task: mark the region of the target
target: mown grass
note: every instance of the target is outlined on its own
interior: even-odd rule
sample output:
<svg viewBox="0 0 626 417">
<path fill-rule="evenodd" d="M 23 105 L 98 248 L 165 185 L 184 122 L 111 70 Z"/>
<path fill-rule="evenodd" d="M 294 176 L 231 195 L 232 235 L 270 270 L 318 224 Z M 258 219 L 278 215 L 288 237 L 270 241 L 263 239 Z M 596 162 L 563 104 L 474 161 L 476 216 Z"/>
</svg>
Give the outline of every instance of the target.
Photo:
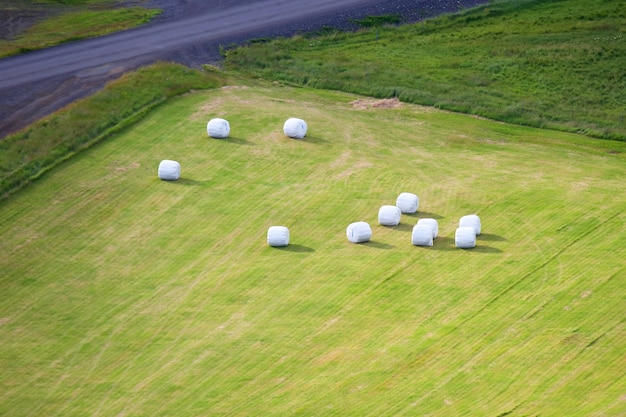
<svg viewBox="0 0 626 417">
<path fill-rule="evenodd" d="M 317 37 L 300 36 L 251 45 L 227 51 L 225 67 L 263 78 L 309 86 L 357 93 L 378 97 L 397 97 L 404 101 L 483 116 L 512 123 L 582 133 L 596 137 L 626 140 L 626 77 L 624 72 L 626 43 L 623 33 L 626 22 L 626 9 L 623 2 L 602 0 L 565 0 L 561 1 L 503 0 L 462 12 L 426 20 L 416 24 L 363 30 L 356 33 L 335 33 Z"/>
<path fill-rule="evenodd" d="M 145 115 L 148 111 L 172 97 L 196 89 L 214 88 L 224 83 L 223 76 L 216 72 L 198 71 L 179 65 L 168 63 L 159 63 L 125 75 L 106 86 L 103 90 L 88 98 L 75 103 L 60 111 L 33 124 L 23 131 L 7 137 L 0 141 L 0 194 L 4 197 L 27 184 L 48 170 L 82 150 L 135 122 Z"/>
<path fill-rule="evenodd" d="M 133 126 L 79 154 L 0 204 L 0 400 L 0 415 L 93 416 L 301 415 L 360 416 L 465 415 L 619 416 L 626 411 L 624 291 L 626 143 L 595 140 L 575 135 L 504 124 L 412 105 L 393 109 L 369 107 L 361 111 L 351 103 L 361 97 L 335 92 L 260 84 L 199 92 L 167 101 Z M 404 216 L 398 228 L 377 226 L 377 208 L 390 203 L 404 190 L 420 196 L 420 213 Z M 479 213 L 484 229 L 474 250 L 455 250 L 453 236 L 459 216 Z M 432 249 L 410 245 L 411 225 L 423 216 L 438 218 L 441 231 Z M 367 220 L 375 232 L 369 244 L 351 245 L 344 236 L 347 224 Z M 309 125 L 308 138 L 293 141 L 282 134 L 282 121 L 292 116 L 305 118 Z M 271 224 L 290 227 L 291 245 L 283 249 L 268 248 L 264 235 Z M 227 117 L 232 128 L 229 140 L 208 139 L 205 124 L 212 117 Z M 177 182 L 158 181 L 156 171 L 161 159 L 179 160 L 183 177 Z"/>
<path fill-rule="evenodd" d="M 162 12 L 160 10 L 135 7 L 117 8 L 112 0 L 99 1 L 55 1 L 28 3 L 23 7 L 34 8 L 48 17 L 39 19 L 22 33 L 16 35 L 10 39 L 0 39 L 0 57 L 8 56 L 45 48 L 72 41 L 95 37 L 145 24 Z M 3 6 L 11 9 L 20 8 L 13 4 Z"/>
</svg>

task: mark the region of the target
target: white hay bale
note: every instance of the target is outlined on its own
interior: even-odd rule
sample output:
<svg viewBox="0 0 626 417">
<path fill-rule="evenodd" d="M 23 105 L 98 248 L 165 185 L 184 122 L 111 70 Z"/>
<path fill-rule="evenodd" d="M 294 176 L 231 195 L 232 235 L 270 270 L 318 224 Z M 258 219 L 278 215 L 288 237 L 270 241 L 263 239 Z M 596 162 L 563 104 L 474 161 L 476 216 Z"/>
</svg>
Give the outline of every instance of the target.
<svg viewBox="0 0 626 417">
<path fill-rule="evenodd" d="M 459 227 L 473 227 L 477 236 L 481 234 L 481 222 L 479 216 L 472 214 L 473 215 L 468 215 L 461 217 L 459 223 Z"/>
<path fill-rule="evenodd" d="M 433 230 L 431 225 L 427 224 L 418 225 L 418 224 L 413 227 L 412 234 L 412 244 L 418 246 L 433 246 Z"/>
<path fill-rule="evenodd" d="M 268 229 L 267 236 L 267 241 L 270 246 L 275 247 L 280 247 L 287 246 L 289 243 L 290 236 L 288 228 L 283 226 L 272 226 Z"/>
<path fill-rule="evenodd" d="M 474 248 L 476 245 L 476 239 L 475 228 L 468 226 L 463 227 L 456 228 L 455 237 L 455 243 L 456 247 L 464 249 Z"/>
<path fill-rule="evenodd" d="M 417 225 L 427 225 L 431 227 L 433 232 L 433 238 L 437 238 L 438 236 L 438 223 L 436 219 L 432 218 L 423 218 L 418 220 Z"/>
<path fill-rule="evenodd" d="M 372 230 L 369 224 L 363 221 L 359 222 L 352 223 L 347 227 L 346 232 L 347 237 L 350 242 L 355 243 L 359 243 L 368 242 L 371 238 L 372 234 Z"/>
<path fill-rule="evenodd" d="M 210 137 L 222 139 L 223 138 L 228 138 L 230 133 L 230 125 L 228 121 L 222 118 L 213 118 L 208 122 L 207 127 L 207 132 Z"/>
<path fill-rule="evenodd" d="M 158 176 L 161 180 L 174 181 L 180 179 L 180 166 L 179 162 L 172 160 L 162 160 L 159 165 L 158 172 Z"/>
<path fill-rule="evenodd" d="M 381 225 L 390 226 L 397 226 L 400 222 L 401 216 L 401 212 L 400 208 L 394 205 L 383 205 L 379 210 L 378 216 L 378 220 Z"/>
<path fill-rule="evenodd" d="M 305 137 L 308 129 L 307 123 L 303 120 L 298 118 L 290 118 L 285 121 L 283 128 L 284 134 L 290 138 L 301 139 Z"/>
<path fill-rule="evenodd" d="M 396 204 L 400 209 L 402 213 L 414 213 L 417 211 L 419 204 L 419 200 L 418 196 L 413 193 L 403 192 L 397 197 Z"/>
</svg>

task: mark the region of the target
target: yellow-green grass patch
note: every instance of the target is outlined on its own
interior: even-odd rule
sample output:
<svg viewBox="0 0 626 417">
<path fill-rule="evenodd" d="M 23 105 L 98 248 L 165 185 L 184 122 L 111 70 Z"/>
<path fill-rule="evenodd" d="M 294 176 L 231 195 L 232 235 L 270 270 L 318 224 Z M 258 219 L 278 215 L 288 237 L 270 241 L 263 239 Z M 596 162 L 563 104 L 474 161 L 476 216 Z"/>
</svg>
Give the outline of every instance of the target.
<svg viewBox="0 0 626 417">
<path fill-rule="evenodd" d="M 259 84 L 194 93 L 166 102 L 136 125 L 83 152 L 0 203 L 0 340 L 0 415 L 238 415 L 412 415 L 618 415 L 626 410 L 624 366 L 624 261 L 626 144 L 503 124 L 411 105 L 389 108 L 355 108 L 356 95 Z M 403 216 L 399 227 L 378 226 L 377 210 L 405 190 L 421 197 L 418 214 Z M 455 249 L 454 234 L 460 215 L 479 213 L 484 229 L 474 250 Z M 431 249 L 411 246 L 411 229 L 420 217 L 436 217 L 440 233 Z M 368 221 L 374 230 L 371 243 L 349 244 L 344 229 L 353 221 Z M 291 244 L 283 249 L 268 247 L 265 233 L 272 224 L 290 227 Z M 287 117 L 301 117 L 309 124 L 308 136 L 302 140 L 287 139 L 281 129 Z M 225 117 L 231 124 L 231 138 L 220 140 L 207 137 L 206 122 L 213 117 Z M 162 158 L 181 162 L 182 178 L 168 183 L 157 178 L 157 167 Z"/>
</svg>

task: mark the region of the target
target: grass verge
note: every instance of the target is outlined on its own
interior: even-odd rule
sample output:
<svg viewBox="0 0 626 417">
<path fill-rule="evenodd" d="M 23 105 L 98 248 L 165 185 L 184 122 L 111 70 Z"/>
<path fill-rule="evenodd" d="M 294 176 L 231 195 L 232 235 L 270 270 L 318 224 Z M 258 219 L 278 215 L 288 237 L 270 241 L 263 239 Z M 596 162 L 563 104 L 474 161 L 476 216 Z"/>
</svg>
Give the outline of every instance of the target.
<svg viewBox="0 0 626 417">
<path fill-rule="evenodd" d="M 86 99 L 81 100 L 13 135 L 8 136 L 0 142 L 0 194 L 4 197 L 25 185 L 62 161 L 118 131 L 141 118 L 150 110 L 172 97 L 196 89 L 214 88 L 222 84 L 224 78 L 217 72 L 197 71 L 180 65 L 168 63 L 159 63 L 128 74 L 107 85 L 105 89 Z"/>
<path fill-rule="evenodd" d="M 83 2 L 67 2 L 29 3 L 21 5 L 8 4 L 0 7 L 0 14 L 6 14 L 9 21 L 4 25 L 11 26 L 10 20 L 21 20 L 30 21 L 24 23 L 25 29 L 16 33 L 9 33 L 5 39 L 0 39 L 0 57 L 4 57 L 45 48 L 72 41 L 95 37 L 145 24 L 162 12 L 160 10 L 137 7 L 117 8 L 112 1 L 95 1 Z"/>
<path fill-rule="evenodd" d="M 225 67 L 258 77 L 301 85 L 352 92 L 381 98 L 397 97 L 406 102 L 418 103 L 513 123 L 581 133 L 600 138 L 626 140 L 626 77 L 624 73 L 626 10 L 621 2 L 598 0 L 539 1 L 531 0 L 503 0 L 455 14 L 431 19 L 415 24 L 366 30 L 355 33 L 335 33 L 317 37 L 300 36 L 252 45 L 227 51 Z"/>
</svg>

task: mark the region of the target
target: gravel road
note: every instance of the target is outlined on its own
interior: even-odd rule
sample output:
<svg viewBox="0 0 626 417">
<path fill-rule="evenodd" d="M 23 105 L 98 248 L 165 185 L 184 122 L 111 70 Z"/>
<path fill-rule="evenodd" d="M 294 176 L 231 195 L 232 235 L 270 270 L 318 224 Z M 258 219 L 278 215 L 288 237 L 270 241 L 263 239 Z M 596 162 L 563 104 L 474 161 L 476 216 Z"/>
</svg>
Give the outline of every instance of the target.
<svg viewBox="0 0 626 417">
<path fill-rule="evenodd" d="M 219 65 L 221 58 L 219 54 L 220 45 L 239 44 L 254 38 L 284 36 L 318 29 L 325 25 L 347 30 L 355 28 L 350 19 L 390 13 L 401 14 L 406 22 L 414 22 L 424 18 L 485 3 L 484 0 L 262 0 L 129 0 L 123 5 L 138 5 L 159 8 L 165 12 L 151 23 L 141 27 L 93 39 L 65 44 L 60 46 L 0 60 L 0 138 L 19 130 L 72 102 L 96 92 L 108 82 L 126 72 L 159 60 L 170 60 L 194 67 L 208 63 Z"/>
</svg>

